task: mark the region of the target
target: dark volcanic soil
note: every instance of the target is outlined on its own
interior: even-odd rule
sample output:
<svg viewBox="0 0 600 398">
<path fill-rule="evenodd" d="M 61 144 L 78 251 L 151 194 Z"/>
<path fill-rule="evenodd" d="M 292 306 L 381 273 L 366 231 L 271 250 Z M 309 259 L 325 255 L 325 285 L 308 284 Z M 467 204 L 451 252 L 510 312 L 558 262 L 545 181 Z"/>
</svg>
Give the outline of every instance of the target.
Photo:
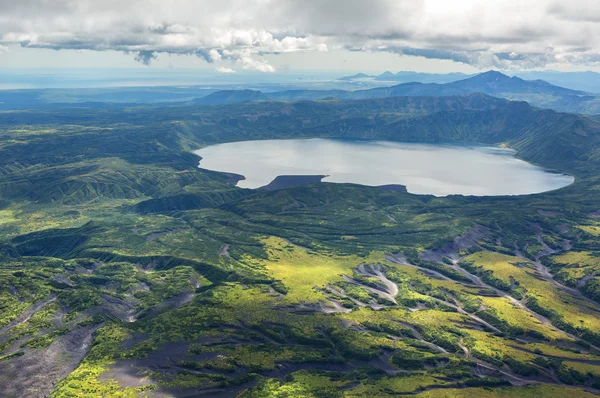
<svg viewBox="0 0 600 398">
<path fill-rule="evenodd" d="M 0 396 L 17 398 L 26 397 L 35 398 L 49 396 L 56 383 L 68 375 L 79 363 L 89 350 L 93 333 L 98 326 L 91 326 L 72 331 L 60 337 L 46 348 L 41 350 L 27 350 L 25 354 L 10 361 L 0 362 Z"/>
<path fill-rule="evenodd" d="M 267 185 L 258 189 L 271 191 L 284 189 L 286 188 L 305 185 L 316 183 L 320 183 L 324 177 L 328 177 L 325 175 L 282 175 L 277 177 Z"/>
</svg>

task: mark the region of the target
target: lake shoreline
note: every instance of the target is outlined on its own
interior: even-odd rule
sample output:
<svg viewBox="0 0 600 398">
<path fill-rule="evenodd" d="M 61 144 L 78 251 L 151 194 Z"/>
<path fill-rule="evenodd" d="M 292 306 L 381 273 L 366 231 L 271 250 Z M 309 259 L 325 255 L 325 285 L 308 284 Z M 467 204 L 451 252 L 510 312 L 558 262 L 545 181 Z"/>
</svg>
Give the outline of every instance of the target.
<svg viewBox="0 0 600 398">
<path fill-rule="evenodd" d="M 452 195 L 475 196 L 505 196 L 526 195 L 552 191 L 571 185 L 575 180 L 573 176 L 535 165 L 517 157 L 517 152 L 510 148 L 489 145 L 462 143 L 422 143 L 374 140 L 350 140 L 321 138 L 239 141 L 209 146 L 193 152 L 201 157 L 200 168 L 244 177 L 236 182 L 237 187 L 252 189 L 273 190 L 321 182 L 334 183 L 348 183 L 372 187 L 399 186 L 393 190 L 404 190 L 410 193 L 442 197 Z"/>
</svg>

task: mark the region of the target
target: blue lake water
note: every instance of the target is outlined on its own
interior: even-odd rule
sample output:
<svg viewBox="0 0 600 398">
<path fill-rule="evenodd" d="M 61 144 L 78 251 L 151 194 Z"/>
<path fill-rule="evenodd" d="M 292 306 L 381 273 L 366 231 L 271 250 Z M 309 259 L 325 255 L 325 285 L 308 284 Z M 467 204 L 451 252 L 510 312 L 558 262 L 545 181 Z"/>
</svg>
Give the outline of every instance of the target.
<svg viewBox="0 0 600 398">
<path fill-rule="evenodd" d="M 572 176 L 549 171 L 514 157 L 515 151 L 506 148 L 472 145 L 407 143 L 384 141 L 352 141 L 328 139 L 289 139 L 233 142 L 206 147 L 195 152 L 202 157 L 200 168 L 243 175 L 245 179 L 238 182 L 238 186 L 245 188 L 257 188 L 267 185 L 276 177 L 282 175 L 327 175 L 323 182 L 352 183 L 371 186 L 377 186 L 394 184 L 405 185 L 410 193 L 441 195 L 457 194 L 482 196 L 491 195 L 516 195 L 538 193 L 563 187 L 575 181 Z"/>
</svg>

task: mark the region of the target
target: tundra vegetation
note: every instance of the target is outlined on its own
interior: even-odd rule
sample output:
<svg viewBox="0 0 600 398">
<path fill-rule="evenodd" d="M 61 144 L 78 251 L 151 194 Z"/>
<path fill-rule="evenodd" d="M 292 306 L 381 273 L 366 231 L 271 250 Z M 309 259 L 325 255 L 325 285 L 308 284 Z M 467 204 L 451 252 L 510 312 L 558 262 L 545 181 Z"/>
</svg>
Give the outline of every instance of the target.
<svg viewBox="0 0 600 398">
<path fill-rule="evenodd" d="M 405 97 L 351 101 L 260 102 L 218 106 L 186 105 L 5 111 L 0 114 L 0 379 L 3 396 L 120 397 L 209 394 L 248 397 L 378 397 L 410 395 L 421 397 L 473 396 L 490 397 L 592 397 L 600 392 L 600 122 L 582 116 L 532 108 L 529 104 L 476 95 L 442 97 Z M 198 159 L 191 151 L 205 145 L 236 140 L 319 136 L 388 139 L 402 141 L 459 141 L 502 145 L 517 149 L 519 158 L 576 176 L 575 184 L 557 191 L 518 197 L 436 197 L 355 185 L 319 183 L 273 191 L 236 189 L 237 176 L 197 169 Z"/>
</svg>

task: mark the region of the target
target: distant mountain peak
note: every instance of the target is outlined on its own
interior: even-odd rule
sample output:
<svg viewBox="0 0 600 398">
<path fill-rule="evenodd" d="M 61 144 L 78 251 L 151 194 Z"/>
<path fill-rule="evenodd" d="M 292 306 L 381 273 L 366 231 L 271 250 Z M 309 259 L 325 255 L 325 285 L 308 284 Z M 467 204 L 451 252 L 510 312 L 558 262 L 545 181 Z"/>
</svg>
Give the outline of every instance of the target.
<svg viewBox="0 0 600 398">
<path fill-rule="evenodd" d="M 362 73 L 358 73 L 354 75 L 339 78 L 338 80 L 347 81 L 358 80 L 362 78 L 368 78 L 377 81 L 395 81 L 399 83 L 410 83 L 414 82 L 429 83 L 435 83 L 444 84 L 467 78 L 473 76 L 462 73 L 455 72 L 446 74 L 426 73 L 411 71 L 399 71 L 395 73 L 390 71 L 386 71 L 378 75 L 369 75 Z"/>
<path fill-rule="evenodd" d="M 496 70 L 492 70 L 494 69 L 481 73 L 481 75 L 497 76 L 501 76 L 508 77 L 508 76 Z"/>
<path fill-rule="evenodd" d="M 373 76 L 363 73 L 358 73 L 353 75 L 340 78 L 337 80 L 349 80 L 362 79 L 369 78 L 373 77 Z"/>
<path fill-rule="evenodd" d="M 511 77 L 504 74 L 498 71 L 493 70 L 489 70 L 473 77 L 473 79 L 478 79 L 488 81 L 496 81 L 501 80 L 506 81 L 511 80 Z"/>
</svg>

